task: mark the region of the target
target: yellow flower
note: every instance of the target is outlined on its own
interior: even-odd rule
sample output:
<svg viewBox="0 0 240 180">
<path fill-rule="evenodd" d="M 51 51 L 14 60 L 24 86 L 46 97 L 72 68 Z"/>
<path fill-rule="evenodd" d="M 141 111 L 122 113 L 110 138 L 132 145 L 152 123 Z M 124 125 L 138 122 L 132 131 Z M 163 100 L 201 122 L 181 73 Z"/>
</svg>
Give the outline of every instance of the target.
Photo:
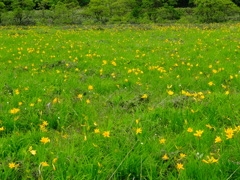
<svg viewBox="0 0 240 180">
<path fill-rule="evenodd" d="M 183 158 L 187 156 L 186 154 L 182 153 L 180 153 L 180 158 Z"/>
<path fill-rule="evenodd" d="M 15 95 L 16 93 L 17 95 L 21 93 L 20 92 L 17 88 L 15 91 Z"/>
<path fill-rule="evenodd" d="M 194 132 L 194 136 L 201 137 L 201 136 L 204 131 L 202 130 L 197 130 L 195 134 Z"/>
<path fill-rule="evenodd" d="M 208 85 L 210 86 L 215 85 L 213 82 L 209 82 Z"/>
<path fill-rule="evenodd" d="M 40 165 L 44 167 L 49 166 L 50 166 L 46 161 L 45 162 L 41 162 Z"/>
<path fill-rule="evenodd" d="M 100 130 L 98 129 L 94 129 L 94 133 L 100 133 Z"/>
<path fill-rule="evenodd" d="M 86 101 L 87 105 L 88 104 L 91 102 L 88 98 Z"/>
<path fill-rule="evenodd" d="M 222 140 L 218 135 L 215 139 L 215 143 L 222 142 Z"/>
<path fill-rule="evenodd" d="M 147 96 L 149 95 L 145 94 L 140 98 L 145 99 L 149 97 Z"/>
<path fill-rule="evenodd" d="M 164 160 L 168 160 L 169 158 L 166 153 L 162 158 Z"/>
<path fill-rule="evenodd" d="M 136 134 L 142 133 L 142 128 L 137 128 L 136 130 Z"/>
<path fill-rule="evenodd" d="M 193 132 L 193 129 L 189 127 L 187 130 L 189 132 Z"/>
<path fill-rule="evenodd" d="M 45 126 L 49 125 L 48 124 L 48 122 L 47 121 L 43 121 L 42 125 Z"/>
<path fill-rule="evenodd" d="M 82 94 L 78 94 L 77 98 L 82 98 L 84 96 Z"/>
<path fill-rule="evenodd" d="M 33 151 L 32 146 L 30 146 L 28 151 L 33 155 L 36 155 L 36 150 L 34 150 Z"/>
<path fill-rule="evenodd" d="M 117 65 L 115 61 L 113 61 L 110 63 L 114 66 L 118 66 Z"/>
<path fill-rule="evenodd" d="M 52 162 L 55 163 L 56 163 L 56 162 L 58 159 L 59 158 L 54 158 Z"/>
<path fill-rule="evenodd" d="M 207 157 L 208 159 L 207 160 L 203 159 L 202 161 L 206 163 L 210 164 L 218 162 L 218 159 L 215 159 L 212 155 L 211 159 L 208 155 Z"/>
<path fill-rule="evenodd" d="M 215 128 L 208 124 L 205 126 L 208 127 L 209 129 L 213 129 Z"/>
<path fill-rule="evenodd" d="M 41 142 L 45 144 L 50 142 L 50 139 L 47 137 L 42 137 L 40 141 Z"/>
<path fill-rule="evenodd" d="M 166 139 L 161 139 L 159 140 L 160 144 L 164 144 L 166 141 Z"/>
<path fill-rule="evenodd" d="M 54 100 L 52 102 L 53 104 L 58 103 L 60 102 L 58 98 L 54 98 Z"/>
<path fill-rule="evenodd" d="M 36 154 L 36 150 L 31 150 L 30 153 L 35 156 Z"/>
<path fill-rule="evenodd" d="M 14 108 L 10 110 L 10 113 L 14 114 L 19 112 L 21 110 L 17 108 Z"/>
<path fill-rule="evenodd" d="M 234 132 L 235 131 L 231 128 L 227 128 L 226 130 L 225 128 L 225 132 L 227 137 L 226 139 L 230 139 L 233 138 Z"/>
<path fill-rule="evenodd" d="M 233 138 L 233 134 L 226 134 L 227 138 L 225 139 L 229 139 Z"/>
<path fill-rule="evenodd" d="M 138 124 L 140 120 L 141 119 L 136 119 L 135 122 L 136 120 L 136 124 Z"/>
<path fill-rule="evenodd" d="M 227 128 L 226 130 L 225 128 L 225 133 L 228 134 L 233 134 L 234 132 L 235 131 L 231 128 Z"/>
<path fill-rule="evenodd" d="M 167 90 L 168 95 L 173 95 L 175 93 L 173 91 L 169 90 L 168 92 Z"/>
<path fill-rule="evenodd" d="M 18 167 L 21 165 L 14 163 L 9 163 L 8 167 L 9 165 L 9 168 L 12 168 L 10 169 Z"/>
<path fill-rule="evenodd" d="M 0 127 L 0 131 L 4 131 L 6 129 L 3 127 L 4 126 Z"/>
<path fill-rule="evenodd" d="M 30 106 L 32 107 L 36 104 L 33 103 L 31 103 Z"/>
<path fill-rule="evenodd" d="M 93 86 L 91 85 L 89 85 L 88 88 L 89 90 L 93 90 Z"/>
<path fill-rule="evenodd" d="M 18 104 L 19 106 L 23 104 L 24 103 L 20 102 Z"/>
<path fill-rule="evenodd" d="M 106 65 L 107 63 L 107 61 L 105 60 L 101 61 L 104 63 L 101 65 Z"/>
<path fill-rule="evenodd" d="M 55 164 L 58 159 L 59 158 L 54 158 L 52 162 L 52 166 L 54 171 L 56 170 L 56 168 L 54 164 Z"/>
<path fill-rule="evenodd" d="M 105 137 L 110 137 L 110 131 L 104 131 L 102 135 Z"/>
<path fill-rule="evenodd" d="M 176 168 L 180 170 L 183 170 L 184 168 L 182 163 L 177 163 Z"/>
<path fill-rule="evenodd" d="M 240 124 L 239 126 L 235 126 L 234 132 L 235 131 L 239 132 L 240 130 Z"/>
</svg>

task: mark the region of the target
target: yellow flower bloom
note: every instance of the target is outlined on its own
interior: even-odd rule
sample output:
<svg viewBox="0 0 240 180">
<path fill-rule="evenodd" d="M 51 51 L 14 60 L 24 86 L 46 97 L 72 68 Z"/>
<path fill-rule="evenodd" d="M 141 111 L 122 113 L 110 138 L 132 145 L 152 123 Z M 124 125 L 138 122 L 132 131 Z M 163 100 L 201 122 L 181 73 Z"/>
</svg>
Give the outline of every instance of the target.
<svg viewBox="0 0 240 180">
<path fill-rule="evenodd" d="M 50 166 L 46 161 L 45 162 L 41 162 L 40 165 L 44 167 L 49 166 Z"/>
<path fill-rule="evenodd" d="M 104 131 L 102 135 L 105 137 L 110 137 L 110 131 Z"/>
<path fill-rule="evenodd" d="M 36 150 L 31 150 L 30 153 L 35 156 L 36 154 Z"/>
<path fill-rule="evenodd" d="M 33 151 L 32 146 L 30 146 L 28 151 L 33 155 L 36 155 L 36 150 L 34 150 Z"/>
<path fill-rule="evenodd" d="M 228 134 L 233 134 L 234 132 L 235 131 L 231 128 L 227 128 L 226 130 L 225 128 L 225 133 Z"/>
<path fill-rule="evenodd" d="M 233 138 L 233 134 L 226 134 L 227 138 L 225 139 L 229 139 Z"/>
<path fill-rule="evenodd" d="M 17 88 L 15 91 L 16 96 L 17 95 L 21 93 L 20 92 Z"/>
<path fill-rule="evenodd" d="M 88 98 L 86 101 L 87 104 L 91 103 L 91 102 Z"/>
<path fill-rule="evenodd" d="M 88 88 L 89 90 L 93 90 L 93 86 L 91 85 L 89 85 Z"/>
<path fill-rule="evenodd" d="M 10 169 L 18 167 L 21 165 L 14 163 L 9 163 L 8 167 L 9 165 L 9 168 L 12 168 Z"/>
<path fill-rule="evenodd" d="M 136 134 L 142 133 L 142 128 L 137 128 L 136 130 Z"/>
<path fill-rule="evenodd" d="M 201 137 L 201 136 L 204 131 L 202 130 L 197 130 L 195 134 L 194 132 L 194 136 Z"/>
<path fill-rule="evenodd" d="M 182 153 L 181 152 L 179 156 L 181 157 L 179 158 L 183 158 L 187 156 L 186 154 Z"/>
<path fill-rule="evenodd" d="M 169 158 L 166 153 L 162 158 L 164 160 L 168 160 Z"/>
<path fill-rule="evenodd" d="M 59 158 L 54 158 L 52 162 L 55 163 L 56 163 L 56 162 L 58 159 Z"/>
<path fill-rule="evenodd" d="M 17 108 L 14 108 L 10 110 L 10 113 L 15 114 L 19 112 L 21 110 Z"/>
<path fill-rule="evenodd" d="M 168 92 L 167 90 L 168 95 L 173 95 L 175 93 L 173 91 L 169 90 Z"/>
<path fill-rule="evenodd" d="M 230 139 L 233 138 L 234 132 L 235 131 L 231 128 L 227 128 L 226 130 L 225 128 L 225 132 L 227 137 L 226 139 Z"/>
<path fill-rule="evenodd" d="M 176 168 L 180 170 L 183 170 L 184 168 L 182 163 L 177 163 Z"/>
<path fill-rule="evenodd" d="M 6 129 L 3 127 L 4 126 L 0 127 L 0 131 L 4 131 Z"/>
<path fill-rule="evenodd" d="M 84 96 L 82 94 L 78 94 L 77 98 L 82 98 Z"/>
<path fill-rule="evenodd" d="M 164 144 L 166 141 L 166 139 L 161 139 L 159 140 L 160 144 Z"/>
<path fill-rule="evenodd" d="M 139 123 L 140 119 L 137 119 L 135 121 L 137 125 Z"/>
<path fill-rule="evenodd" d="M 208 124 L 205 126 L 209 128 L 209 129 L 213 129 L 214 128 L 210 125 Z"/>
<path fill-rule="evenodd" d="M 60 102 L 58 98 L 54 98 L 55 99 L 51 102 L 54 104 L 57 103 L 61 103 Z"/>
<path fill-rule="evenodd" d="M 50 142 L 50 139 L 47 137 L 42 137 L 40 141 L 41 142 L 45 144 Z"/>
<path fill-rule="evenodd" d="M 193 129 L 189 127 L 187 130 L 189 132 L 193 132 Z"/>
<path fill-rule="evenodd" d="M 222 140 L 218 135 L 215 139 L 215 143 L 222 142 Z"/>
<path fill-rule="evenodd" d="M 213 82 L 209 82 L 208 85 L 210 86 L 215 85 Z"/>
<path fill-rule="evenodd" d="M 203 159 L 202 161 L 209 164 L 216 163 L 218 162 L 218 159 L 215 159 L 212 155 L 211 159 L 208 155 L 207 157 L 208 159 L 207 160 Z"/>
<path fill-rule="evenodd" d="M 43 121 L 42 125 L 45 126 L 49 125 L 48 124 L 48 122 L 47 121 Z"/>
<path fill-rule="evenodd" d="M 149 97 L 147 96 L 149 95 L 145 94 L 140 98 L 145 99 Z"/>
<path fill-rule="evenodd" d="M 107 63 L 107 61 L 105 60 L 101 61 L 104 63 L 101 65 L 106 65 Z"/>
<path fill-rule="evenodd" d="M 98 129 L 94 129 L 94 133 L 100 133 L 100 130 Z"/>
</svg>

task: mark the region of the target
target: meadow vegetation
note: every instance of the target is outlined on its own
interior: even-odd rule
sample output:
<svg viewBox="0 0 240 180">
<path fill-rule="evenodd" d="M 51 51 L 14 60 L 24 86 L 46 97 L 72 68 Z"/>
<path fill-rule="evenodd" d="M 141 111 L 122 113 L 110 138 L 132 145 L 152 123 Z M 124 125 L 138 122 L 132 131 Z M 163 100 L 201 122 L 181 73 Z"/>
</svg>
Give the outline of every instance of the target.
<svg viewBox="0 0 240 180">
<path fill-rule="evenodd" d="M 233 22 L 240 21 L 240 0 L 14 0 L 16 1 L 8 0 L 0 0 L 0 25 L 70 25 L 82 25 L 105 24 L 139 24 L 174 23 L 178 22 L 183 24 L 196 23 L 205 23 L 224 22 L 229 21 Z"/>
<path fill-rule="evenodd" d="M 239 179 L 240 175 L 240 108 L 240 93 L 239 89 L 240 79 L 240 24 L 180 25 L 97 26 L 23 27 L 0 27 L 0 153 L 0 179 L 114 179 L 178 179 L 182 180 L 193 179 L 199 180 L 216 179 Z"/>
</svg>

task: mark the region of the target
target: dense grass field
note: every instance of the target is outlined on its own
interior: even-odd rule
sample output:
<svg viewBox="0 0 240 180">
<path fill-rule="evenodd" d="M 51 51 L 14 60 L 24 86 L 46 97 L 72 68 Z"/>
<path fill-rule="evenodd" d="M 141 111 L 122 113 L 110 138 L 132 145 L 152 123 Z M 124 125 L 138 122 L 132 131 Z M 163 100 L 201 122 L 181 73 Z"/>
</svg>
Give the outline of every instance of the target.
<svg viewBox="0 0 240 180">
<path fill-rule="evenodd" d="M 0 168 L 0 180 L 39 179 L 87 179 L 91 180 L 120 179 L 159 179 L 202 180 L 213 179 L 236 180 L 240 178 L 240 44 L 240 24 L 165 26 L 148 25 L 136 26 L 92 27 L 0 27 Z"/>
</svg>

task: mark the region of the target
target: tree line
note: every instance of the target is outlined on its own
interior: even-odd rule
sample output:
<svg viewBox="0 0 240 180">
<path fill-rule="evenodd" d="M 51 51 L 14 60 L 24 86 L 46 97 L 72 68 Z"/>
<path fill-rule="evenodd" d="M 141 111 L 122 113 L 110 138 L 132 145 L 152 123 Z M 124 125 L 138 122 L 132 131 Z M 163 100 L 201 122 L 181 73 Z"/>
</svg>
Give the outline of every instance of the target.
<svg viewBox="0 0 240 180">
<path fill-rule="evenodd" d="M 203 23 L 221 22 L 231 20 L 240 20 L 239 13 L 240 0 L 0 0 L 0 25 L 16 25 L 57 24 L 91 24 L 140 23 L 161 23 L 171 21 L 177 21 L 185 23 L 205 22 Z"/>
</svg>

